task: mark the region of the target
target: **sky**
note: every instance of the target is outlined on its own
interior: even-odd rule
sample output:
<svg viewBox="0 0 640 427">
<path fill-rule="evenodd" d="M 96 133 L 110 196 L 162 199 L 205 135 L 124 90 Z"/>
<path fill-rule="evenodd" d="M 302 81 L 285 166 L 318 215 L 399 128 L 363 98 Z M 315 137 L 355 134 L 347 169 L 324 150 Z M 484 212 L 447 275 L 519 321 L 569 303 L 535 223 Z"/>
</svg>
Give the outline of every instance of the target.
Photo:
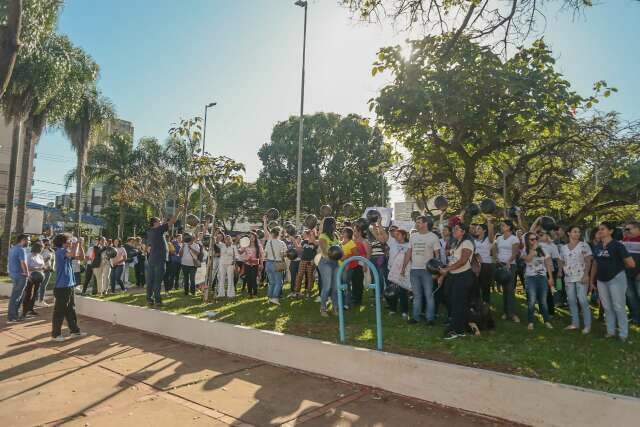
<svg viewBox="0 0 640 427">
<path fill-rule="evenodd" d="M 58 30 L 91 55 L 101 67 L 99 86 L 115 105 L 119 117 L 134 123 L 134 140 L 150 135 L 164 141 L 170 127 L 181 119 L 203 114 L 205 103 L 218 102 L 208 113 L 206 148 L 211 154 L 228 156 L 246 164 L 246 178 L 251 181 L 257 178 L 261 164 L 257 156 L 258 148 L 268 141 L 274 124 L 298 113 L 300 98 L 300 70 L 302 59 L 303 9 L 294 5 L 292 0 L 192 0 L 177 2 L 173 0 L 65 0 Z M 640 44 L 640 4 L 631 0 L 604 0 L 581 16 L 559 11 L 557 2 L 549 2 L 543 36 L 553 49 L 559 71 L 565 75 L 579 93 L 589 95 L 594 81 L 605 80 L 620 91 L 600 104 L 600 109 L 620 111 L 625 119 L 640 119 Z M 355 113 L 372 118 L 367 103 L 385 83 L 384 77 L 371 77 L 371 65 L 380 47 L 402 43 L 410 34 L 395 31 L 389 23 L 369 24 L 358 22 L 335 0 L 310 0 L 308 10 L 305 113 L 334 112 L 341 114 Z M 69 143 L 59 131 L 51 130 L 44 134 L 37 147 L 38 156 L 35 162 L 34 202 L 45 203 L 64 191 L 64 176 L 75 164 L 75 156 Z M 391 194 L 392 202 L 405 199 L 397 187 Z"/>
</svg>

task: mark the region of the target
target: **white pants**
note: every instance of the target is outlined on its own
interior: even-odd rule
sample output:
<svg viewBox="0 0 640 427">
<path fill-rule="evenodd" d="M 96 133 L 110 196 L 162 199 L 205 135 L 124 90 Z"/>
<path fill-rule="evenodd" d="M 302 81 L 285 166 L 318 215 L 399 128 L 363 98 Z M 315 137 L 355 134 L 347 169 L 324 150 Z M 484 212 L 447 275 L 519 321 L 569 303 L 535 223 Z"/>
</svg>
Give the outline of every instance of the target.
<svg viewBox="0 0 640 427">
<path fill-rule="evenodd" d="M 220 264 L 218 271 L 218 279 L 216 297 L 225 297 L 225 281 L 227 285 L 226 293 L 228 297 L 235 297 L 235 289 L 234 278 L 235 268 L 234 264 L 227 264 L 229 265 Z"/>
<path fill-rule="evenodd" d="M 111 267 L 108 261 L 103 261 L 100 266 L 100 267 L 93 269 L 93 273 L 96 280 L 98 294 L 102 294 L 108 292 L 110 286 L 109 279 L 110 279 Z"/>
</svg>

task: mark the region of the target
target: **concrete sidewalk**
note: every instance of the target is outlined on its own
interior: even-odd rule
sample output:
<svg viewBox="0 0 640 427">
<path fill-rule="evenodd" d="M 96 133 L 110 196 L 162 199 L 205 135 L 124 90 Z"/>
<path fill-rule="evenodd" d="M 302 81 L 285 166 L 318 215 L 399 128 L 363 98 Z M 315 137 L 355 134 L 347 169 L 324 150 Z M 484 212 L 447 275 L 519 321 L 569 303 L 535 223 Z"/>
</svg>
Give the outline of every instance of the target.
<svg viewBox="0 0 640 427">
<path fill-rule="evenodd" d="M 39 309 L 40 316 L 18 324 L 6 324 L 7 299 L 0 300 L 0 413 L 3 426 L 68 425 L 86 426 L 139 425 L 159 426 L 168 425 L 243 425 L 266 426 L 280 425 L 337 426 L 440 426 L 501 425 L 507 423 L 355 385 L 315 376 L 208 349 L 192 346 L 88 318 L 80 318 L 80 328 L 90 334 L 85 338 L 56 343 L 50 341 L 51 309 Z M 309 355 L 309 363 L 313 363 L 313 355 Z"/>
</svg>

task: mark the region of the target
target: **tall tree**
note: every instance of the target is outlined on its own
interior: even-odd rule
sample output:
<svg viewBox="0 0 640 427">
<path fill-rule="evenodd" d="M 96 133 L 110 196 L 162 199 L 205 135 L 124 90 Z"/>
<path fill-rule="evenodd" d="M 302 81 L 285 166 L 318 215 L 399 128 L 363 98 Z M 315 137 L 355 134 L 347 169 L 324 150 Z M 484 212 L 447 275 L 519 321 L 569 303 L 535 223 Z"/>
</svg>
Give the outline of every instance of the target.
<svg viewBox="0 0 640 427">
<path fill-rule="evenodd" d="M 553 67 L 554 61 L 549 50 L 542 40 L 536 41 L 530 48 L 521 50 L 509 60 L 502 60 L 497 54 L 465 37 L 451 47 L 450 41 L 454 34 L 412 41 L 410 58 L 404 59 L 401 47 L 382 48 L 374 67 L 374 73 L 389 71 L 394 78 L 371 103 L 378 117 L 378 121 L 391 136 L 402 143 L 411 153 L 411 177 L 422 176 L 430 181 L 428 188 L 437 192 L 437 184 L 445 183 L 456 189 L 462 205 L 472 203 L 479 188 L 477 184 L 480 171 L 490 161 L 497 165 L 498 171 L 503 171 L 511 159 L 523 153 L 530 157 L 550 152 L 553 148 L 580 141 L 576 118 L 572 112 L 589 106 L 598 101 L 595 96 L 585 98 L 572 91 L 569 83 Z M 605 82 L 597 82 L 597 92 L 611 93 Z"/>
<path fill-rule="evenodd" d="M 79 232 L 82 220 L 82 195 L 84 184 L 85 169 L 87 161 L 87 153 L 91 146 L 96 140 L 95 136 L 99 131 L 101 127 L 114 118 L 114 110 L 113 106 L 109 100 L 101 95 L 95 84 L 91 84 L 84 87 L 81 93 L 81 101 L 80 106 L 75 114 L 67 117 L 64 122 L 64 130 L 77 154 L 76 177 L 76 202 L 75 207 L 78 233 Z"/>
<path fill-rule="evenodd" d="M 26 54 L 31 54 L 40 47 L 40 43 L 47 39 L 55 28 L 62 0 L 7 0 L 0 3 L 0 100 L 8 87 L 19 52 Z"/>
<path fill-rule="evenodd" d="M 98 182 L 103 183 L 109 190 L 112 199 L 118 203 L 118 237 L 122 237 L 124 230 L 125 214 L 128 206 L 137 200 L 137 189 L 135 177 L 139 166 L 138 153 L 134 148 L 131 136 L 116 133 L 111 135 L 108 140 L 103 143 L 93 145 L 88 151 L 85 178 L 85 185 Z M 73 169 L 67 173 L 66 180 L 67 185 L 77 179 L 77 170 Z"/>
<path fill-rule="evenodd" d="M 318 113 L 305 117 L 305 133 L 303 143 L 302 186 L 302 211 L 317 213 L 321 205 L 328 204 L 338 209 L 347 202 L 353 202 L 359 210 L 367 206 L 387 204 L 389 185 L 384 175 L 392 160 L 392 149 L 384 141 L 381 131 L 370 125 L 366 119 L 354 114 L 343 117 L 334 113 Z M 298 117 L 292 117 L 286 121 L 277 123 L 273 129 L 270 142 L 263 145 L 257 153 L 263 165 L 256 183 L 263 207 L 277 207 L 284 216 L 295 213 L 295 190 L 297 171 Z"/>
<path fill-rule="evenodd" d="M 391 20 L 398 29 L 422 29 L 427 35 L 442 35 L 448 33 L 453 35 L 448 41 L 452 46 L 464 35 L 473 40 L 490 44 L 499 51 L 505 52 L 509 45 L 517 46 L 531 36 L 539 32 L 538 22 L 545 22 L 545 12 L 550 3 L 555 3 L 559 10 L 575 14 L 583 12 L 594 5 L 593 0 L 560 0 L 550 1 L 528 0 L 355 0 L 340 0 L 342 4 L 363 21 L 379 21 L 386 18 Z"/>
<path fill-rule="evenodd" d="M 233 231 L 237 223 L 243 221 L 259 221 L 264 212 L 259 211 L 259 197 L 255 183 L 241 182 L 234 182 L 225 186 L 220 192 L 216 202 L 217 206 L 216 215 L 220 219 L 229 226 L 228 230 Z"/>
</svg>

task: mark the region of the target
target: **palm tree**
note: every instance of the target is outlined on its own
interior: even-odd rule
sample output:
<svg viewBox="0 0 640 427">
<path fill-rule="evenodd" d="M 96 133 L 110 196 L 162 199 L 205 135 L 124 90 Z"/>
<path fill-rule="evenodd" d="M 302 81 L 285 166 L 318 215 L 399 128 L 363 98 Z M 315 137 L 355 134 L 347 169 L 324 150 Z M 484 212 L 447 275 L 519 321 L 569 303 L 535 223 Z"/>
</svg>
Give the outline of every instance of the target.
<svg viewBox="0 0 640 427">
<path fill-rule="evenodd" d="M 8 86 L 12 73 L 21 43 L 19 39 L 22 25 L 22 7 L 23 0 L 8 0 L 6 6 L 6 20 L 7 24 L 4 28 L 0 27 L 0 98 L 2 98 Z"/>
<path fill-rule="evenodd" d="M 92 146 L 87 153 L 86 176 L 86 184 L 100 182 L 104 184 L 110 191 L 114 199 L 118 201 L 119 209 L 119 218 L 118 237 L 122 237 L 124 229 L 124 218 L 127 205 L 138 199 L 137 181 L 136 176 L 138 168 L 138 155 L 133 146 L 131 136 L 117 133 L 110 136 L 108 141 Z M 73 169 L 65 176 L 67 184 L 77 179 L 77 169 Z"/>
<path fill-rule="evenodd" d="M 100 92 L 94 84 L 85 87 L 80 106 L 75 115 L 67 117 L 64 121 L 64 130 L 77 154 L 76 175 L 76 198 L 75 205 L 77 225 L 77 232 L 80 233 L 80 229 L 82 212 L 81 199 L 84 183 L 85 170 L 87 162 L 87 154 L 90 148 L 96 141 L 100 129 L 108 122 L 114 118 L 114 108 L 111 102 L 106 98 L 102 96 Z"/>
</svg>

